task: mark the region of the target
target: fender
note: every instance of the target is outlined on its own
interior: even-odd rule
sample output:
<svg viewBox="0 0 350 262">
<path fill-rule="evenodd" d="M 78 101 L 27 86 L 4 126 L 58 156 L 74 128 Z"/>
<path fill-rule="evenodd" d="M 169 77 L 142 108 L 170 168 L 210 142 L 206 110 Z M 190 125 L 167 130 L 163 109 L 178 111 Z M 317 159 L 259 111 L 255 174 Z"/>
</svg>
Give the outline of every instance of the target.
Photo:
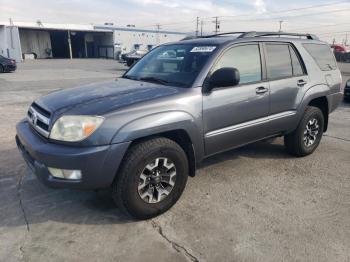
<svg viewBox="0 0 350 262">
<path fill-rule="evenodd" d="M 301 92 L 298 94 L 305 94 L 299 99 L 301 100 L 297 99 L 299 105 L 297 108 L 297 123 L 299 123 L 308 105 L 313 99 L 321 97 L 326 97 L 328 101 L 328 97 L 327 97 L 330 93 L 330 91 L 329 87 L 325 84 L 318 84 L 320 85 L 315 85 L 311 87 L 305 92 Z"/>
<path fill-rule="evenodd" d="M 152 114 L 143 116 L 139 118 L 133 120 L 129 122 L 124 125 L 117 131 L 112 139 L 112 144 L 125 142 L 129 141 L 133 141 L 137 139 L 176 130 L 183 130 L 187 133 L 190 138 L 192 142 L 195 154 L 196 160 L 202 160 L 204 153 L 204 149 L 202 129 L 196 122 L 194 117 L 190 114 L 184 111 L 179 111 L 169 111 Z"/>
</svg>

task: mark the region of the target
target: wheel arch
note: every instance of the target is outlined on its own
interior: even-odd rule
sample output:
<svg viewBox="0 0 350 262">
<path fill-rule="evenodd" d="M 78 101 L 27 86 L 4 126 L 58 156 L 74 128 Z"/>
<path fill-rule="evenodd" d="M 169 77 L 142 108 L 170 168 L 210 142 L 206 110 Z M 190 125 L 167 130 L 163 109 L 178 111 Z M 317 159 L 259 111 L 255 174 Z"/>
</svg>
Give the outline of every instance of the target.
<svg viewBox="0 0 350 262">
<path fill-rule="evenodd" d="M 129 146 L 129 148 L 136 144 L 140 143 L 153 138 L 160 137 L 164 137 L 169 139 L 175 142 L 183 149 L 186 154 L 188 160 L 189 166 L 189 174 L 192 178 L 193 177 L 195 176 L 196 166 L 196 159 L 195 150 L 192 141 L 190 137 L 186 131 L 182 129 L 175 129 L 177 130 L 173 130 L 159 133 L 150 135 L 148 136 L 138 138 L 132 141 L 132 142 Z"/>
<path fill-rule="evenodd" d="M 322 111 L 324 118 L 324 132 L 326 132 L 328 127 L 329 105 L 328 99 L 327 94 L 328 96 L 330 91 L 328 86 L 324 84 L 321 84 L 313 86 L 306 91 L 301 99 L 299 107 L 297 109 L 298 115 L 297 122 L 299 123 L 302 118 L 307 106 L 313 106 L 318 108 Z"/>
<path fill-rule="evenodd" d="M 329 108 L 328 101 L 326 97 L 327 96 L 322 96 L 312 99 L 308 104 L 308 106 L 312 106 L 316 107 L 320 109 L 323 115 L 324 119 L 324 130 L 322 131 L 326 132 L 328 128 L 329 112 Z"/>
</svg>

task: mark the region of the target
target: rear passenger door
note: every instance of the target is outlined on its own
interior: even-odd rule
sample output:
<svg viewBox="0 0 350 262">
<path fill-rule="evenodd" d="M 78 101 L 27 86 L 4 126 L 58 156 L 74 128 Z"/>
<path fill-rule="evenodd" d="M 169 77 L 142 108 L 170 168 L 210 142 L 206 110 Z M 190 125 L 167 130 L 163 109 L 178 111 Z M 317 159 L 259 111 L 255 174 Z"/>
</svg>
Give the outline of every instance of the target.
<svg viewBox="0 0 350 262">
<path fill-rule="evenodd" d="M 298 93 L 308 82 L 308 78 L 300 56 L 295 47 L 291 43 L 273 42 L 265 42 L 264 46 L 266 62 L 267 76 L 270 87 L 270 134 L 280 133 L 282 131 L 289 130 L 291 125 L 295 125 L 293 120 L 296 114 L 297 103 L 296 102 Z"/>
</svg>

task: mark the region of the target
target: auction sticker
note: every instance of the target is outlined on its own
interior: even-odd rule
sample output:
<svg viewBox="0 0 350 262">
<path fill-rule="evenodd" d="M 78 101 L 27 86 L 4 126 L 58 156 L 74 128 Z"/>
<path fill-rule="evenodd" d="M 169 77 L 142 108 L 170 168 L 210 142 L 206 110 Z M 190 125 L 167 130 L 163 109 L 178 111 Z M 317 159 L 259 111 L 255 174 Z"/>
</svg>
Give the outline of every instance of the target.
<svg viewBox="0 0 350 262">
<path fill-rule="evenodd" d="M 216 46 L 197 46 L 199 47 L 195 47 L 189 52 L 213 52 L 215 50 Z"/>
</svg>

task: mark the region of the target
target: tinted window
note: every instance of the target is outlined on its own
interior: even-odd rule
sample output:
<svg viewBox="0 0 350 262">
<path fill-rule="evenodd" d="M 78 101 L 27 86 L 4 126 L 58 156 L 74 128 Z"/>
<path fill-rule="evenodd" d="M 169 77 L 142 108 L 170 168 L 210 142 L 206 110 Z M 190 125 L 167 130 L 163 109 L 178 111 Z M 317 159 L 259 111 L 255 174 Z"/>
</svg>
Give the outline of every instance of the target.
<svg viewBox="0 0 350 262">
<path fill-rule="evenodd" d="M 303 75 L 304 74 L 303 69 L 301 65 L 300 61 L 294 49 L 290 46 L 289 45 L 290 54 L 292 62 L 293 71 L 293 75 L 295 76 L 299 75 Z"/>
<path fill-rule="evenodd" d="M 267 70 L 268 78 L 271 79 L 277 79 L 281 78 L 290 77 L 293 75 L 293 71 L 292 66 L 291 59 L 289 51 L 289 46 L 285 44 L 266 44 L 267 60 Z"/>
<path fill-rule="evenodd" d="M 259 46 L 254 44 L 251 45 L 239 46 L 232 48 L 225 52 L 223 56 L 219 60 L 215 66 L 214 71 L 224 67 L 233 67 L 239 70 L 240 76 L 240 84 L 248 83 L 252 82 L 261 81 L 261 64 Z"/>
<path fill-rule="evenodd" d="M 199 46 L 191 44 L 175 44 L 173 45 L 164 45 L 153 49 L 131 68 L 123 77 L 141 81 L 160 82 L 167 85 L 174 85 L 182 87 L 190 87 L 200 72 L 210 56 L 216 51 L 216 46 Z"/>
<path fill-rule="evenodd" d="M 324 44 L 303 44 L 304 48 L 306 49 L 316 62 L 320 68 L 321 70 L 326 71 L 333 70 L 337 68 L 335 60 L 333 55 L 329 46 Z"/>
</svg>

